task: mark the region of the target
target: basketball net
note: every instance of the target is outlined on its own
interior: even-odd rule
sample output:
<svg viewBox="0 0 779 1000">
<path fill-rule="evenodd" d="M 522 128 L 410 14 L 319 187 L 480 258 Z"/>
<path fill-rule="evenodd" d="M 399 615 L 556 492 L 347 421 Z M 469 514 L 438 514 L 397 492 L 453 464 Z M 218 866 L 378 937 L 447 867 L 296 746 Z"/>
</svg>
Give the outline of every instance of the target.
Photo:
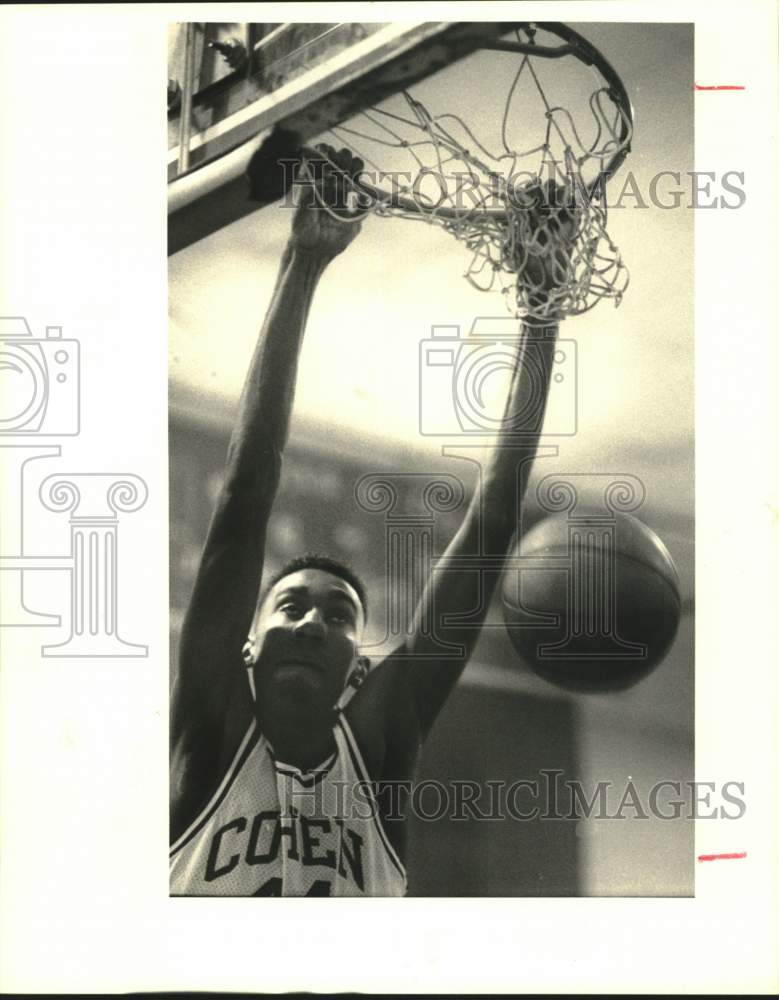
<svg viewBox="0 0 779 1000">
<path fill-rule="evenodd" d="M 436 115 L 408 91 L 332 129 L 325 139 L 347 147 L 364 162 L 365 171 L 347 181 L 351 191 L 352 220 L 360 220 L 370 213 L 438 225 L 466 247 L 471 257 L 464 276 L 483 292 L 500 288 L 513 315 L 539 324 L 587 312 L 601 299 L 611 299 L 618 306 L 629 282 L 629 272 L 607 230 L 606 182 L 629 152 L 633 129 L 630 103 L 620 79 L 595 48 L 566 26 L 522 24 L 516 29 L 516 42 L 496 42 L 488 48 L 511 53 L 516 66 L 505 100 L 498 134 L 487 139 L 452 111 Z M 573 110 L 551 96 L 552 85 L 565 79 L 566 63 L 588 72 L 592 87 L 577 124 Z M 297 181 L 316 181 L 316 159 L 328 159 L 318 149 L 300 168 Z M 317 194 L 320 207 L 343 219 L 345 213 L 335 211 Z M 542 84 L 541 62 L 547 77 Z"/>
</svg>

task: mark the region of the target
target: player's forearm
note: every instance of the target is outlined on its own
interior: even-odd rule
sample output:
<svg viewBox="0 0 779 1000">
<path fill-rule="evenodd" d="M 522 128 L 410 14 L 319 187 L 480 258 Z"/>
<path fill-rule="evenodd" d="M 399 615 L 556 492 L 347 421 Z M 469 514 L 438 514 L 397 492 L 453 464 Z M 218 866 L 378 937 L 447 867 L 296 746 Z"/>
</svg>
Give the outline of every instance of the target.
<svg viewBox="0 0 779 1000">
<path fill-rule="evenodd" d="M 543 327 L 525 327 L 518 350 L 517 359 L 505 406 L 501 430 L 491 450 L 482 472 L 480 488 L 473 499 L 469 516 L 480 521 L 487 553 L 495 555 L 507 549 L 518 526 L 523 496 L 539 442 L 549 389 L 558 329 L 557 324 Z M 515 414 L 524 414 L 521 421 L 515 418 Z M 531 391 L 535 399 L 527 398 Z"/>
<path fill-rule="evenodd" d="M 251 363 L 243 389 L 237 418 L 228 453 L 227 474 L 228 483 L 249 485 L 257 482 L 258 472 L 264 480 L 271 473 L 274 490 L 279 472 L 281 453 L 286 443 L 293 403 L 299 356 L 307 320 L 315 289 L 328 261 L 320 254 L 302 252 L 290 245 L 285 252 L 277 285 Z"/>
</svg>

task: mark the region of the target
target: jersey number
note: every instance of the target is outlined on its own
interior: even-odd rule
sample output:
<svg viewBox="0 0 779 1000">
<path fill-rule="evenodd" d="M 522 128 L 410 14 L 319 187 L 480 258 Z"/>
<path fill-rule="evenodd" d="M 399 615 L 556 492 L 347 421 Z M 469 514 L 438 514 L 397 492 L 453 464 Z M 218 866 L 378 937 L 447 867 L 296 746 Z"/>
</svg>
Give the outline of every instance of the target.
<svg viewBox="0 0 779 1000">
<path fill-rule="evenodd" d="M 262 884 L 259 888 L 253 895 L 256 897 L 268 896 L 269 897 L 280 897 L 283 895 L 282 888 L 282 879 L 279 877 L 272 877 Z M 308 897 L 325 897 L 330 896 L 331 884 L 328 880 L 321 879 L 313 882 L 306 895 Z"/>
</svg>

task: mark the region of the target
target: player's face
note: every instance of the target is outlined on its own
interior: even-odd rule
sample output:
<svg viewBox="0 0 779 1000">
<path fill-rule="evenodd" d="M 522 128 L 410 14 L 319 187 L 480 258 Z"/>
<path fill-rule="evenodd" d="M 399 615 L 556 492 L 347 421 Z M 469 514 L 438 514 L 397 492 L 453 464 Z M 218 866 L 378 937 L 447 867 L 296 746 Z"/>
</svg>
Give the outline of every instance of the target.
<svg viewBox="0 0 779 1000">
<path fill-rule="evenodd" d="M 310 706 L 332 707 L 342 693 L 349 670 L 356 658 L 364 624 L 362 605 L 354 588 L 342 578 L 319 569 L 308 568 L 281 578 L 265 598 L 256 617 L 252 635 L 254 646 L 254 683 L 259 704 L 264 704 L 268 695 L 289 696 Z"/>
</svg>

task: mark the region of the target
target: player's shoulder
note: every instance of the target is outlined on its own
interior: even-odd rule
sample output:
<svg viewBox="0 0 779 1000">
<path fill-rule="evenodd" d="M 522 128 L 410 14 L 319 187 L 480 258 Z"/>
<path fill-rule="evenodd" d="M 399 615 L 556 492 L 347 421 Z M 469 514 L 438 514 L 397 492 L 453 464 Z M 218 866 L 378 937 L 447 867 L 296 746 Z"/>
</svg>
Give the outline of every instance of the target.
<svg viewBox="0 0 779 1000">
<path fill-rule="evenodd" d="M 221 785 L 244 745 L 247 737 L 247 732 L 252 731 L 251 720 L 243 713 L 227 712 L 220 726 L 205 729 L 193 723 L 183 729 L 178 738 L 172 741 L 170 753 L 170 818 L 171 836 L 175 840 L 182 830 L 188 827 Z"/>
<path fill-rule="evenodd" d="M 370 777 L 376 781 L 410 777 L 420 746 L 420 729 L 414 702 L 408 680 L 408 670 L 414 668 L 403 646 L 399 647 L 371 668 L 360 687 L 343 710 L 343 715 L 361 748 Z"/>
</svg>

